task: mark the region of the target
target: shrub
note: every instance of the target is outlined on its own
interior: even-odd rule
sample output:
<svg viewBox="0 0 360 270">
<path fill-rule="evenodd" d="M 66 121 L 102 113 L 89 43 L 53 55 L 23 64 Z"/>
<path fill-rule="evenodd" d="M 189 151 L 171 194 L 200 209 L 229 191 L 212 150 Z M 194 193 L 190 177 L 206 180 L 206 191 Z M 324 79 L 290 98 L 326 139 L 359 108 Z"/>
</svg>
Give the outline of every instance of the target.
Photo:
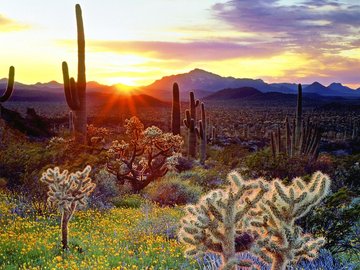
<svg viewBox="0 0 360 270">
<path fill-rule="evenodd" d="M 136 116 L 132 116 L 125 124 L 126 132 L 129 140 L 120 142 L 117 140 L 113 141 L 108 152 L 108 157 L 107 168 L 110 173 L 116 176 L 120 185 L 127 183 L 131 185 L 134 193 L 137 193 L 145 188 L 149 184 L 165 175 L 169 170 L 173 170 L 178 163 L 177 159 L 181 154 L 181 149 L 183 142 L 181 135 L 174 135 L 171 133 L 166 133 L 156 126 L 152 126 L 145 129 L 143 124 Z"/>
<path fill-rule="evenodd" d="M 196 202 L 201 194 L 201 188 L 197 186 L 189 184 L 189 181 L 183 181 L 175 174 L 173 174 L 153 183 L 144 191 L 149 198 L 153 201 L 162 205 L 171 205 L 169 206 L 178 205 L 183 205 L 188 203 L 192 203 Z"/>
<path fill-rule="evenodd" d="M 111 201 L 114 205 L 115 207 L 120 208 L 140 208 L 140 207 L 145 201 L 145 200 L 141 195 L 137 194 L 126 194 L 126 195 L 113 198 Z"/>
<path fill-rule="evenodd" d="M 329 250 L 334 254 L 344 253 L 356 255 L 360 253 L 360 236 L 359 232 L 360 224 L 359 216 L 360 216 L 360 200 L 355 198 L 356 194 L 351 191 L 346 187 L 344 187 L 327 197 L 322 205 L 318 206 L 299 223 L 308 232 L 325 237 L 326 241 L 324 247 Z"/>
<path fill-rule="evenodd" d="M 226 175 L 220 168 L 205 169 L 201 167 L 197 167 L 190 171 L 186 171 L 179 174 L 178 177 L 183 180 L 188 181 L 194 185 L 199 186 L 205 191 L 208 191 L 219 187 L 225 183 L 225 181 L 223 180 Z"/>
<path fill-rule="evenodd" d="M 327 156 L 320 156 L 316 162 L 309 163 L 306 157 L 297 156 L 293 157 L 289 157 L 282 153 L 274 158 L 270 150 L 268 149 L 264 149 L 248 156 L 245 159 L 245 168 L 243 174 L 251 178 L 263 177 L 269 180 L 273 178 L 280 178 L 286 180 L 290 180 L 298 176 L 308 175 L 320 170 L 326 173 L 330 173 L 332 168 L 332 163 Z"/>
<path fill-rule="evenodd" d="M 342 187 L 345 186 L 349 187 L 350 189 L 360 191 L 360 155 L 353 155 L 338 160 L 337 163 L 337 168 L 334 174 L 334 179 L 336 179 L 336 181 L 334 181 L 334 185 L 337 189 Z"/>
<path fill-rule="evenodd" d="M 249 151 L 247 149 L 240 145 L 234 144 L 226 146 L 225 146 L 219 149 L 215 148 L 216 147 L 211 147 L 209 153 L 210 158 L 217 161 L 222 165 L 224 165 L 231 169 L 233 169 L 238 168 L 241 164 L 242 160 L 248 155 L 249 155 Z"/>
</svg>

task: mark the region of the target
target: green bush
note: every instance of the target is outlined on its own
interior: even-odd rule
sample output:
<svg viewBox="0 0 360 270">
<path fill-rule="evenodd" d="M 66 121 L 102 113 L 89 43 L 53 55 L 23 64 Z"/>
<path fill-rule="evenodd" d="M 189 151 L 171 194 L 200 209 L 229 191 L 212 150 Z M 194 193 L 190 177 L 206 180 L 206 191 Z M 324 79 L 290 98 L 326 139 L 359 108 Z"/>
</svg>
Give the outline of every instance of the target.
<svg viewBox="0 0 360 270">
<path fill-rule="evenodd" d="M 324 248 L 329 249 L 333 254 L 346 253 L 344 254 L 355 255 L 360 253 L 360 236 L 359 232 L 360 226 L 360 201 L 358 195 L 350 190 L 346 187 L 344 187 L 327 197 L 322 205 L 317 207 L 301 220 L 300 225 L 308 232 L 325 237 L 326 241 Z"/>
<path fill-rule="evenodd" d="M 223 169 L 217 167 L 210 169 L 205 169 L 201 167 L 197 167 L 193 169 L 193 170 L 180 173 L 178 176 L 181 180 L 188 181 L 192 184 L 196 186 L 200 186 L 204 191 L 207 191 L 218 188 L 224 184 L 224 179 L 226 179 L 226 172 L 222 170 Z"/>
<path fill-rule="evenodd" d="M 184 181 L 179 178 L 178 175 L 170 174 L 163 178 L 159 181 L 154 182 L 147 187 L 145 191 L 146 195 L 153 201 L 163 206 L 166 205 L 172 206 L 177 205 L 183 205 L 189 203 L 195 203 L 201 195 L 201 188 L 197 186 L 193 185 L 188 181 Z"/>
<path fill-rule="evenodd" d="M 326 156 L 321 156 L 318 160 L 313 162 L 309 162 L 307 158 L 302 156 L 289 157 L 284 154 L 280 154 L 279 156 L 273 157 L 273 156 L 269 148 L 256 152 L 246 157 L 244 164 L 245 165 L 244 170 L 242 174 L 248 177 L 253 178 L 263 177 L 269 179 L 278 178 L 286 180 L 290 180 L 296 177 L 301 176 L 309 175 L 319 170 L 325 173 L 329 174 L 332 169 L 332 161 Z"/>
<path fill-rule="evenodd" d="M 223 166 L 227 166 L 228 168 L 227 172 L 228 171 L 240 167 L 242 162 L 245 157 L 249 155 L 249 151 L 247 149 L 240 145 L 232 144 L 221 148 L 211 147 L 209 151 L 209 158 L 218 162 Z"/>
<path fill-rule="evenodd" d="M 145 201 L 145 200 L 141 195 L 137 194 L 127 194 L 127 195 L 116 197 L 111 200 L 111 201 L 115 207 L 120 208 L 140 208 L 140 207 Z"/>
</svg>

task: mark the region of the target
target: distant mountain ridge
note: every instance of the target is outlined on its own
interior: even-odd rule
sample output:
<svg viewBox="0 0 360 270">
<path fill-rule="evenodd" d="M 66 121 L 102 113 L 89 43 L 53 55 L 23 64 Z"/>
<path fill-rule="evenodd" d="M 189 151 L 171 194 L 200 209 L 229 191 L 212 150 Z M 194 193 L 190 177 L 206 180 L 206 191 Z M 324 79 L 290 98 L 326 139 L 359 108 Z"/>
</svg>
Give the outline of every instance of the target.
<svg viewBox="0 0 360 270">
<path fill-rule="evenodd" d="M 225 77 L 200 69 L 194 69 L 187 73 L 178 74 L 176 75 L 166 76 L 143 88 L 158 98 L 163 97 L 163 99 L 171 99 L 171 93 L 172 85 L 175 81 L 180 85 L 180 92 L 184 97 L 181 99 L 187 100 L 187 93 L 194 90 L 198 98 L 202 98 L 210 95 L 213 93 L 223 89 L 236 89 L 244 87 L 252 87 L 264 93 L 273 92 L 288 94 L 297 94 L 297 84 L 293 83 L 267 83 L 260 79 L 251 79 L 245 78 L 243 79 L 231 77 Z M 360 88 L 357 90 L 352 89 L 339 83 L 332 83 L 327 87 L 317 82 L 315 82 L 309 85 L 303 83 L 303 89 L 304 93 L 309 93 L 317 94 L 321 96 L 336 96 L 353 98 L 360 97 Z"/>
<path fill-rule="evenodd" d="M 218 91 L 226 89 L 252 88 L 263 93 L 275 92 L 286 94 L 297 94 L 297 84 L 293 83 L 267 83 L 260 79 L 256 79 L 225 77 L 197 68 L 185 73 L 167 76 L 160 79 L 147 86 L 139 87 L 129 93 L 133 95 L 137 95 L 142 94 L 151 96 L 164 101 L 168 101 L 172 99 L 172 86 L 174 82 L 178 82 L 180 89 L 180 98 L 184 101 L 188 101 L 188 92 L 194 91 L 197 98 L 205 98 Z M 55 81 L 51 81 L 47 83 L 39 83 L 28 85 L 16 82 L 14 94 L 11 100 L 39 100 L 43 101 L 52 100 L 64 100 L 63 85 Z M 326 97 L 333 97 L 360 98 L 360 87 L 356 90 L 352 89 L 337 82 L 332 83 L 328 87 L 317 82 L 307 85 L 303 83 L 303 92 L 306 94 L 313 94 Z M 111 94 L 118 93 L 122 86 L 118 85 L 108 86 L 92 81 L 87 83 L 87 93 L 107 93 Z M 7 79 L 0 79 L 0 86 L 2 90 L 6 87 Z M 129 88 L 127 86 L 122 87 Z"/>
</svg>

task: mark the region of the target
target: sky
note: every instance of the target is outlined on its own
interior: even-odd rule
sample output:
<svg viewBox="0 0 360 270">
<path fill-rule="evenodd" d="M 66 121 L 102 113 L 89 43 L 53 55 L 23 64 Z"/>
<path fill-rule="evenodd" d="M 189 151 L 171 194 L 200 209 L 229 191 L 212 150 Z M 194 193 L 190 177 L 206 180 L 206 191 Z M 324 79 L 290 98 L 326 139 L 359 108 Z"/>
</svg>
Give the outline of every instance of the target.
<svg viewBox="0 0 360 270">
<path fill-rule="evenodd" d="M 332 82 L 340 82 L 354 88 L 360 88 L 360 1 L 356 0 L 186 0 L 69 0 L 57 1 L 35 0 L 2 1 L 0 8 L 0 78 L 7 76 L 10 64 L 16 67 L 16 80 L 25 83 L 47 82 L 53 80 L 62 82 L 61 62 L 68 61 L 71 76 L 76 77 L 77 59 L 75 4 L 79 3 L 82 8 L 86 40 L 86 64 L 88 81 L 96 81 L 106 84 L 114 84 L 118 83 L 136 86 L 147 85 L 164 76 L 187 72 L 195 68 L 200 68 L 224 76 L 231 76 L 241 78 L 260 78 L 268 82 L 282 82 L 311 83 L 315 81 L 328 85 Z"/>
</svg>

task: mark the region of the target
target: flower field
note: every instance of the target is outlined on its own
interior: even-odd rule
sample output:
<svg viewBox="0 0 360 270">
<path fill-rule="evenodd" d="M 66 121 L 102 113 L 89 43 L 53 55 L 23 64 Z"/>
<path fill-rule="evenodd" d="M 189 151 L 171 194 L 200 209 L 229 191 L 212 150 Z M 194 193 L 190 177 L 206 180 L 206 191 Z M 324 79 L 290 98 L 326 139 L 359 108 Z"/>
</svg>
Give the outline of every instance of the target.
<svg viewBox="0 0 360 270">
<path fill-rule="evenodd" d="M 0 269 L 190 269 L 198 269 L 199 267 L 196 261 L 190 261 L 183 256 L 184 247 L 171 237 L 171 232 L 177 229 L 176 225 L 182 214 L 181 209 L 171 208 L 160 208 L 152 205 L 144 208 L 136 209 L 120 209 L 116 208 L 103 211 L 91 210 L 79 211 L 74 217 L 70 225 L 70 250 L 63 252 L 60 245 L 60 238 L 59 217 L 55 215 L 31 217 L 22 217 L 15 213 L 16 205 L 8 201 L 4 193 L 0 195 Z"/>
</svg>

